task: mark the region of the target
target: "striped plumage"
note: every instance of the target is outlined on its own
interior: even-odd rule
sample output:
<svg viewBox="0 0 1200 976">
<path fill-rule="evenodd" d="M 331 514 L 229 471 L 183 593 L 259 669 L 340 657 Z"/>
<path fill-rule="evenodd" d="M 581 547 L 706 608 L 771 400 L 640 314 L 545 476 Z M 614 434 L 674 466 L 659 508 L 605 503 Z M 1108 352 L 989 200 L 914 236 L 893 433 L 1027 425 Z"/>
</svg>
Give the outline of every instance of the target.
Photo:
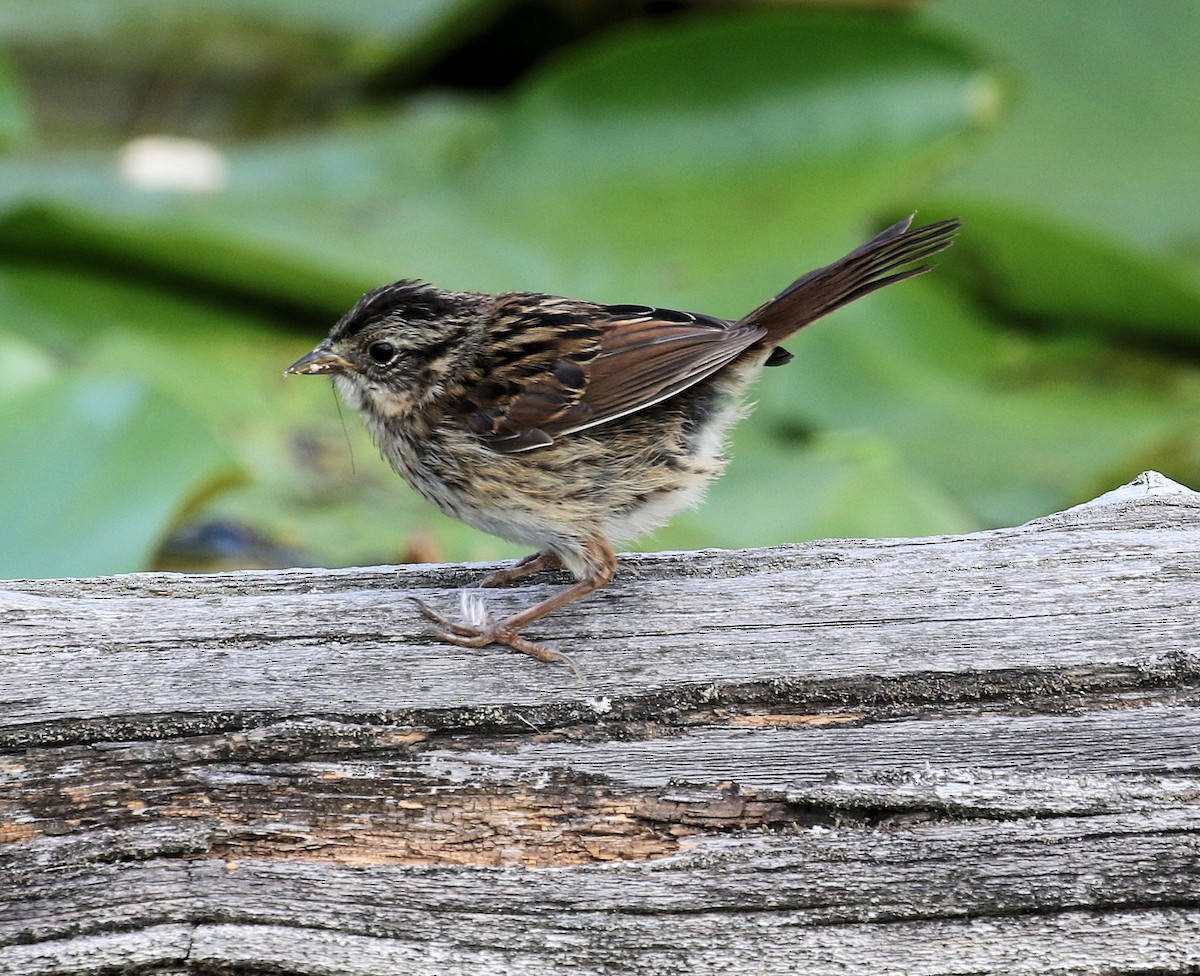
<svg viewBox="0 0 1200 976">
<path fill-rule="evenodd" d="M 331 373 L 346 401 L 359 410 L 386 459 L 418 492 L 442 510 L 482 530 L 538 548 L 533 556 L 484 580 L 482 586 L 509 582 L 546 567 L 565 566 L 578 582 L 524 612 L 498 622 L 476 610 L 465 623 L 451 622 L 422 604 L 422 611 L 442 627 L 444 639 L 469 646 L 500 642 L 547 661 L 566 657 L 519 635 L 524 625 L 609 581 L 617 563 L 611 545 L 643 535 L 698 499 L 724 467 L 723 438 L 740 413 L 740 396 L 763 365 L 782 365 L 792 357 L 778 345 L 800 328 L 870 291 L 930 270 L 922 261 L 950 245 L 959 223 L 952 219 L 910 231 L 910 219 L 896 224 L 837 262 L 811 272 L 737 322 L 646 306 L 597 304 L 535 293 L 488 294 L 449 292 L 417 280 L 399 281 L 368 293 L 336 325 L 327 340 L 288 369 L 292 373 Z"/>
</svg>

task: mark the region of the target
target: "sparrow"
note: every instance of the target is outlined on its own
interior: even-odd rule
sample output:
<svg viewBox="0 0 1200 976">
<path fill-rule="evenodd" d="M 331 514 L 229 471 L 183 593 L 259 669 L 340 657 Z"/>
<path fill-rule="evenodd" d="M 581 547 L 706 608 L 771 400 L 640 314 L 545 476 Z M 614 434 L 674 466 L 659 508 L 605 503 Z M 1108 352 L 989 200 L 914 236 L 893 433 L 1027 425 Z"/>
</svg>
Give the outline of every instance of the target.
<svg viewBox="0 0 1200 976">
<path fill-rule="evenodd" d="M 509 584 L 545 569 L 566 569 L 575 581 L 514 615 L 497 620 L 475 595 L 464 595 L 461 620 L 450 619 L 418 599 L 419 611 L 437 626 L 440 639 L 464 647 L 504 645 L 542 661 L 575 664 L 566 654 L 523 636 L 529 624 L 609 583 L 619 563 L 613 546 L 642 536 L 700 500 L 706 488 L 726 468 L 725 441 L 729 428 L 746 412 L 742 397 L 762 368 L 782 366 L 794 357 L 780 345 L 808 324 L 884 286 L 923 274 L 935 267 L 926 260 L 951 245 L 961 222 L 953 218 L 913 229 L 910 215 L 840 259 L 806 274 L 738 320 L 635 304 L 602 304 L 527 291 L 496 294 L 444 290 L 418 279 L 404 279 L 369 291 L 339 320 L 325 340 L 286 369 L 286 375 L 330 375 L 344 400 L 360 414 L 384 458 L 420 495 L 442 511 L 476 528 L 535 549 L 531 555 L 478 581 L 483 588 Z"/>
</svg>

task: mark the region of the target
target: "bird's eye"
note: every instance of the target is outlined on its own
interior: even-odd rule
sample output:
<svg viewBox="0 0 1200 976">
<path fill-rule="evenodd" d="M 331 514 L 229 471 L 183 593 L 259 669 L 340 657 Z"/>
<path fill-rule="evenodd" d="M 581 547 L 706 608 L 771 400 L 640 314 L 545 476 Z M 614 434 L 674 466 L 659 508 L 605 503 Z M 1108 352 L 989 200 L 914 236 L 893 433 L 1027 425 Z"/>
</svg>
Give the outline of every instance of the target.
<svg viewBox="0 0 1200 976">
<path fill-rule="evenodd" d="M 368 349 L 368 356 L 377 364 L 382 365 L 386 365 L 392 361 L 396 355 L 396 349 L 391 343 L 385 342 L 377 342 L 371 344 Z"/>
</svg>

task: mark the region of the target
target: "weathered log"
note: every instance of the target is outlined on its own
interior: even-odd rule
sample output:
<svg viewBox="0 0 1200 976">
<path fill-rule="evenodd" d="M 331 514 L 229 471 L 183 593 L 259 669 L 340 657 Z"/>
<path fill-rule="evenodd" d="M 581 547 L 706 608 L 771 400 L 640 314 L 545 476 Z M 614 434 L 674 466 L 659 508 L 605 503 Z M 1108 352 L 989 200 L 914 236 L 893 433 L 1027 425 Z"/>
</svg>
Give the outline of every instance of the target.
<svg viewBox="0 0 1200 976">
<path fill-rule="evenodd" d="M 0 583 L 0 974 L 30 974 L 787 973 L 1186 973 L 1200 966 L 1200 496 L 1152 472 L 1088 504 L 1011 529 L 926 539 L 821 542 L 759 550 L 630 556 L 608 590 L 551 616 L 530 633 L 575 656 L 585 677 L 496 648 L 468 652 L 432 641 L 409 596 L 452 610 L 460 587 L 489 567 L 436 566 Z M 486 597 L 500 613 L 528 603 L 561 579 L 548 573 Z"/>
</svg>

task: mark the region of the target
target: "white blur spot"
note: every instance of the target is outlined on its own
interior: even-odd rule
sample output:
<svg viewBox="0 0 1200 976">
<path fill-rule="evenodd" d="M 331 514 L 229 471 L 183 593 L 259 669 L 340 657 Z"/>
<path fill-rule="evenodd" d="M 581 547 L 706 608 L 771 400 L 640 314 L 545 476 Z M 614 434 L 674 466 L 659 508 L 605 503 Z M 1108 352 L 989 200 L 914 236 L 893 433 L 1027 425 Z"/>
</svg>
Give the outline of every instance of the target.
<svg viewBox="0 0 1200 976">
<path fill-rule="evenodd" d="M 460 592 L 460 606 L 463 622 L 469 626 L 483 629 L 490 621 L 490 615 L 483 597 L 477 593 L 465 589 Z"/>
<path fill-rule="evenodd" d="M 139 189 L 151 191 L 173 191 L 189 193 L 208 193 L 222 191 L 228 183 L 229 165 L 223 154 L 210 144 L 199 140 L 166 136 L 148 136 L 136 139 L 123 146 L 119 153 L 119 172 L 124 182 Z"/>
</svg>

